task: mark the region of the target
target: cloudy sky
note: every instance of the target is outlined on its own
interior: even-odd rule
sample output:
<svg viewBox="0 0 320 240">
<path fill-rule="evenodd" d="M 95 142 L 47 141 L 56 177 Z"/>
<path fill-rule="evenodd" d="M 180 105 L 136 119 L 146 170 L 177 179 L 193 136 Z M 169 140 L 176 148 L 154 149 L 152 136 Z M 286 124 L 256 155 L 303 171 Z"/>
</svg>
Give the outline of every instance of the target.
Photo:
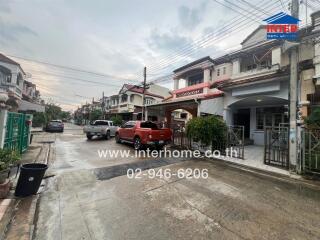
<svg viewBox="0 0 320 240">
<path fill-rule="evenodd" d="M 26 72 L 31 73 L 33 82 L 37 84 L 44 99 L 49 99 L 59 104 L 66 109 L 72 109 L 94 97 L 99 98 L 104 90 L 106 96 L 117 93 L 123 83 L 137 83 L 142 80 L 143 65 L 148 67 L 148 80 L 156 78 L 170 73 L 173 69 L 198 58 L 210 55 L 212 57 L 221 55 L 225 52 L 238 48 L 241 41 L 260 24 L 258 20 L 270 16 L 270 14 L 288 10 L 288 0 L 256 0 L 252 1 L 214 0 L 94 0 L 0 0 L 0 52 L 12 56 L 25 58 L 13 58 L 19 61 Z M 167 82 L 163 85 L 170 87 L 173 82 Z M 229 7 L 224 6 L 216 2 L 221 2 Z M 40 62 L 52 63 L 53 65 L 44 64 Z M 70 68 L 77 69 L 82 71 L 71 70 Z M 236 8 L 233 4 L 239 4 Z"/>
</svg>

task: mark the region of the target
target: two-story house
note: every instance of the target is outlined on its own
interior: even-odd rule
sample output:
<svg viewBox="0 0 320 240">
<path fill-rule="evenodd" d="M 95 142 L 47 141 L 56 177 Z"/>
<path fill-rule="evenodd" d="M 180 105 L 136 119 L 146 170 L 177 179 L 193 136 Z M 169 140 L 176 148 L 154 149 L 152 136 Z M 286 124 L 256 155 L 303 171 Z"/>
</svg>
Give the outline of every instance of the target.
<svg viewBox="0 0 320 240">
<path fill-rule="evenodd" d="M 21 100 L 22 96 L 23 84 L 25 77 L 25 73 L 21 67 L 19 63 L 16 62 L 2 54 L 0 54 L 0 91 L 5 92 L 8 94 L 9 98 L 8 103 L 12 108 L 13 110 L 18 108 L 19 102 Z"/>
<path fill-rule="evenodd" d="M 179 68 L 173 71 L 174 90 L 171 92 L 171 96 L 165 99 L 160 103 L 151 104 L 147 106 L 147 115 L 157 115 L 159 120 L 165 122 L 167 126 L 174 127 L 176 126 L 172 126 L 179 123 L 175 120 L 180 120 L 178 115 L 182 113 L 185 118 L 190 119 L 190 116 L 197 116 L 214 115 L 223 116 L 223 92 L 217 89 L 212 87 L 215 79 L 214 74 L 214 70 L 215 62 L 209 57 L 205 57 L 200 59 Z"/>
<path fill-rule="evenodd" d="M 174 89 L 171 96 L 160 103 L 148 106 L 148 113 L 156 113 L 170 125 L 177 114 L 176 110 L 181 109 L 190 113 L 193 117 L 211 114 L 223 116 L 226 123 L 233 129 L 239 126 L 243 130 L 240 137 L 234 144 L 257 145 L 246 148 L 247 156 L 253 155 L 262 160 L 268 158 L 266 154 L 271 154 L 270 149 L 280 149 L 277 153 L 269 158 L 279 158 L 279 163 L 287 166 L 288 153 L 289 119 L 288 113 L 290 85 L 290 50 L 292 46 L 297 47 L 299 56 L 298 65 L 298 92 L 297 107 L 302 116 L 296 115 L 301 118 L 299 123 L 303 123 L 303 118 L 309 115 L 314 106 L 320 106 L 320 11 L 312 14 L 312 25 L 302 28 L 298 32 L 298 43 L 292 43 L 281 40 L 267 40 L 266 26 L 260 26 L 243 40 L 241 49 L 217 58 L 205 57 L 184 66 L 174 71 Z M 269 150 L 259 146 L 265 145 L 266 138 L 269 143 Z M 276 134 L 267 135 L 267 129 L 272 129 L 271 132 Z M 286 159 L 282 162 L 281 158 Z"/>
<path fill-rule="evenodd" d="M 151 85 L 145 90 L 144 95 L 145 95 L 144 100 L 144 104 L 143 103 L 143 87 L 138 86 L 129 84 L 124 84 L 117 95 L 109 96 L 111 97 L 106 98 L 106 111 L 107 119 L 113 115 L 121 115 L 123 120 L 127 121 L 132 120 L 141 119 L 142 115 L 142 109 L 143 105 L 147 105 L 159 102 L 161 102 L 164 98 L 169 96 L 169 89 L 155 84 Z"/>
<path fill-rule="evenodd" d="M 252 143 L 258 145 L 264 145 L 265 135 L 264 131 L 266 127 L 274 127 L 288 126 L 289 85 L 290 74 L 289 53 L 286 49 L 288 42 L 273 40 L 266 40 L 266 30 L 264 26 L 260 26 L 242 42 L 242 49 L 238 51 L 228 54 L 214 61 L 222 61 L 222 64 L 215 66 L 216 69 L 223 68 L 224 64 L 229 64 L 230 74 L 224 79 L 216 81 L 214 86 L 224 92 L 224 118 L 228 125 L 240 125 L 244 126 L 244 137 L 251 140 Z M 308 115 L 308 107 L 309 105 L 308 96 L 315 94 L 316 86 L 314 82 L 315 70 L 313 63 L 315 55 L 315 43 L 310 37 L 313 33 L 312 26 L 300 30 L 300 43 L 298 47 L 299 55 L 299 72 L 298 103 L 301 107 L 303 117 Z"/>
<path fill-rule="evenodd" d="M 34 84 L 30 81 L 24 80 L 23 85 L 22 95 L 22 99 L 19 102 L 19 106 L 18 111 L 21 112 L 26 112 L 30 113 L 35 112 L 44 112 L 45 108 L 44 104 L 41 104 L 40 93 L 36 88 L 36 84 Z"/>
</svg>

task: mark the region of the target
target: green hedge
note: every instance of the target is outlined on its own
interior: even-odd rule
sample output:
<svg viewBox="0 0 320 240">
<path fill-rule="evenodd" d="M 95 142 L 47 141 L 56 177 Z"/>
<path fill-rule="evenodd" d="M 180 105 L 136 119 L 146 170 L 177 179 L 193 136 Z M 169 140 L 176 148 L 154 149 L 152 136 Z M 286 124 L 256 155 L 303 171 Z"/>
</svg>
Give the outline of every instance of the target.
<svg viewBox="0 0 320 240">
<path fill-rule="evenodd" d="M 227 127 L 225 123 L 221 117 L 215 116 L 210 116 L 206 117 L 197 117 L 190 120 L 187 124 L 186 133 L 189 138 L 202 143 L 208 145 L 212 144 L 213 145 L 218 145 L 225 142 L 225 138 L 227 129 Z"/>
</svg>

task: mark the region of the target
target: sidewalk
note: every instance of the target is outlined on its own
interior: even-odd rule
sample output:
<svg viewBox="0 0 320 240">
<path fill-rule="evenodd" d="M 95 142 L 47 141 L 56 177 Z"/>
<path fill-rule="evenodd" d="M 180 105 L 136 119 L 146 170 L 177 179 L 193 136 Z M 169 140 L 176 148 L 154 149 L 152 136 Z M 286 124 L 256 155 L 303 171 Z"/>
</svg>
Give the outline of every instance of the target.
<svg viewBox="0 0 320 240">
<path fill-rule="evenodd" d="M 0 200 L 0 239 L 10 239 L 14 240 L 21 239 L 30 239 L 30 236 L 32 236 L 35 212 L 38 198 L 38 195 L 32 196 L 25 198 L 15 198 L 14 193 L 14 189 L 12 189 L 9 196 L 5 199 Z M 32 143 L 28 148 L 27 152 L 22 155 L 21 164 L 38 162 L 46 163 L 47 156 L 50 151 L 51 147 L 47 142 L 54 142 L 55 139 L 52 139 L 53 135 L 48 136 L 44 133 L 39 132 L 34 138 Z M 14 187 L 18 179 L 19 178 L 15 178 L 15 172 L 14 172 L 11 180 Z"/>
</svg>

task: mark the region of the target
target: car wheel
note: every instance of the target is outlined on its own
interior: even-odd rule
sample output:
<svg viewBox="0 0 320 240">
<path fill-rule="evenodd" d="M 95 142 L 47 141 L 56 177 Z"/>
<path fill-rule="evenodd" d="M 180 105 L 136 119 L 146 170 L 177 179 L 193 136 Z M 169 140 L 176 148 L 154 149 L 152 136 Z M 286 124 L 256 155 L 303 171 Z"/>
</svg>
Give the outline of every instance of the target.
<svg viewBox="0 0 320 240">
<path fill-rule="evenodd" d="M 134 148 L 135 150 L 139 150 L 142 149 L 141 139 L 138 137 L 137 136 L 134 140 Z"/>
<path fill-rule="evenodd" d="M 88 140 L 91 140 L 93 136 L 89 134 L 86 135 Z"/>
<path fill-rule="evenodd" d="M 106 140 L 110 139 L 110 131 L 107 131 L 106 136 L 105 134 L 105 138 Z"/>
<path fill-rule="evenodd" d="M 119 135 L 119 133 L 116 133 L 115 137 L 116 143 L 121 143 L 121 139 Z"/>
</svg>

